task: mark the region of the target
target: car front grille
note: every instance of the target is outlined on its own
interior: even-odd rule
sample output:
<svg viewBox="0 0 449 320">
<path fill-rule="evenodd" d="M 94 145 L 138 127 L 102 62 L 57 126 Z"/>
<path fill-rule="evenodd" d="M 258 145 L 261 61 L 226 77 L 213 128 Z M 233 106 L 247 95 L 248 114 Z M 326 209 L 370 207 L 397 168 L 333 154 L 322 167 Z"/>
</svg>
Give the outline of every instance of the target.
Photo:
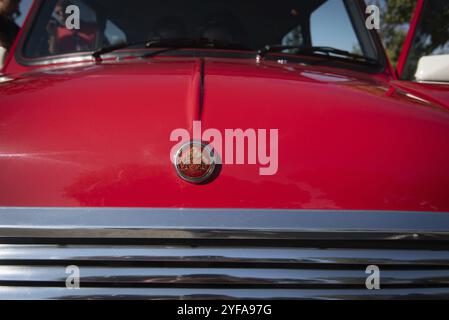
<svg viewBox="0 0 449 320">
<path fill-rule="evenodd" d="M 438 298 L 449 299 L 449 249 L 446 233 L 442 231 L 420 233 L 404 226 L 401 231 L 385 230 L 369 231 L 357 225 L 336 230 L 313 228 L 302 229 L 291 225 L 285 231 L 279 224 L 283 217 L 277 216 L 277 228 L 270 230 L 257 225 L 256 220 L 248 219 L 241 222 L 246 230 L 231 228 L 218 219 L 220 226 L 199 229 L 192 226 L 179 228 L 172 222 L 166 226 L 149 227 L 145 222 L 140 228 L 131 228 L 123 223 L 126 230 L 111 224 L 102 228 L 107 237 L 95 237 L 97 227 L 76 224 L 77 228 L 58 223 L 58 218 L 53 220 L 53 225 L 39 225 L 45 213 L 27 210 L 26 214 L 44 214 L 24 219 L 23 211 L 17 208 L 16 225 L 2 224 L 0 231 L 0 299 L 164 299 L 373 299 Z M 366 268 L 372 264 L 380 268 L 380 290 L 368 290 L 365 284 L 367 277 Z M 80 289 L 66 288 L 67 266 L 78 266 L 80 274 Z M 436 222 L 445 223 L 447 214 L 436 216 Z M 169 212 L 165 212 L 167 222 L 173 219 Z M 251 231 L 248 222 L 256 227 Z M 189 220 L 195 224 L 194 214 Z M 83 222 L 92 223 L 92 217 Z M 208 218 L 215 218 L 213 213 Z"/>
</svg>

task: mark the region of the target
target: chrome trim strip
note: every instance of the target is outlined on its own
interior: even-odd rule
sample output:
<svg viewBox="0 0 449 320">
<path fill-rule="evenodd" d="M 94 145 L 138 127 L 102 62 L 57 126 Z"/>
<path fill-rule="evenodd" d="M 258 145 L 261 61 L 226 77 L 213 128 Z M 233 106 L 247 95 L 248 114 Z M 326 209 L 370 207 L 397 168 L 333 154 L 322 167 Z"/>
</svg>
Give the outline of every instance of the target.
<svg viewBox="0 0 449 320">
<path fill-rule="evenodd" d="M 103 238 L 124 239 L 128 238 L 143 239 L 284 239 L 300 240 L 334 239 L 345 240 L 449 240 L 449 213 L 376 211 L 354 211 L 332 210 L 327 211 L 299 210 L 204 209 L 84 208 L 24 208 L 2 207 L 0 211 L 0 238 Z"/>
<path fill-rule="evenodd" d="M 43 59 L 29 59 L 22 57 L 20 61 L 21 64 L 27 66 L 44 66 L 56 64 L 76 63 L 83 62 L 95 62 L 91 54 L 87 53 L 83 53 L 75 56 L 74 55 L 60 56 L 56 56 Z"/>
<path fill-rule="evenodd" d="M 53 288 L 43 287 L 39 288 L 27 287 L 18 287 L 0 286 L 0 299 L 8 299 L 12 300 L 41 299 L 51 300 L 56 299 L 87 299 L 92 300 L 109 299 L 131 299 L 135 300 L 144 299 L 177 299 L 181 300 L 232 299 L 247 300 L 266 299 L 270 300 L 283 299 L 359 299 L 363 300 L 370 299 L 449 299 L 449 288 L 428 288 L 416 289 L 411 292 L 410 289 L 384 289 L 380 290 L 352 289 L 332 289 L 328 290 L 298 289 L 207 289 L 153 288 L 118 288 L 111 290 L 111 288 L 84 288 L 82 287 L 78 290 L 69 290 L 65 288 Z"/>
<path fill-rule="evenodd" d="M 449 247 L 445 250 L 433 250 L 429 248 L 425 250 L 410 249 L 404 250 L 398 249 L 340 248 L 286 247 L 249 247 L 244 245 L 223 247 L 215 246 L 202 246 L 190 247 L 187 240 L 183 245 L 170 246 L 156 245 L 75 245 L 0 245 L 0 265 L 54 265 L 66 261 L 81 265 L 95 265 L 101 262 L 111 266 L 136 265 L 153 266 L 157 263 L 179 267 L 207 264 L 218 266 L 237 264 L 253 267 L 262 265 L 272 268 L 283 266 L 310 268 L 325 265 L 336 267 L 350 265 L 361 269 L 372 264 L 400 268 L 406 266 L 412 266 L 417 268 L 430 266 L 440 268 L 449 269 Z"/>
<path fill-rule="evenodd" d="M 121 268 L 107 267 L 89 267 L 80 267 L 80 282 L 85 287 L 111 287 L 115 288 L 134 287 L 158 287 L 162 286 L 171 287 L 175 286 L 187 288 L 228 288 L 245 286 L 249 288 L 265 287 L 271 289 L 276 288 L 293 289 L 291 288 L 335 289 L 343 287 L 347 289 L 364 288 L 367 275 L 363 267 L 357 270 L 288 269 L 236 268 L 181 268 L 141 268 L 125 267 Z M 0 266 L 0 285 L 14 285 L 39 287 L 53 286 L 64 287 L 67 275 L 65 266 L 17 266 Z M 402 270 L 382 270 L 382 288 L 397 288 L 444 287 L 449 281 L 449 269 L 443 270 L 414 270 L 410 272 Z"/>
</svg>

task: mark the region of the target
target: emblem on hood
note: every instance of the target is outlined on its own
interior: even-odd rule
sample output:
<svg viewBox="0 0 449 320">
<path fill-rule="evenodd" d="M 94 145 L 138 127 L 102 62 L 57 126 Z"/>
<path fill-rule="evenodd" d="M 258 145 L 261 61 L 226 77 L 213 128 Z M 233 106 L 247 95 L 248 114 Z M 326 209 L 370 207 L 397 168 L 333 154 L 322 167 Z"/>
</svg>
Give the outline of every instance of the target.
<svg viewBox="0 0 449 320">
<path fill-rule="evenodd" d="M 218 175 L 220 167 L 217 155 L 212 147 L 201 142 L 192 141 L 185 144 L 176 152 L 174 162 L 175 167 L 178 174 L 185 181 L 196 184 L 203 184 L 211 181 Z"/>
</svg>

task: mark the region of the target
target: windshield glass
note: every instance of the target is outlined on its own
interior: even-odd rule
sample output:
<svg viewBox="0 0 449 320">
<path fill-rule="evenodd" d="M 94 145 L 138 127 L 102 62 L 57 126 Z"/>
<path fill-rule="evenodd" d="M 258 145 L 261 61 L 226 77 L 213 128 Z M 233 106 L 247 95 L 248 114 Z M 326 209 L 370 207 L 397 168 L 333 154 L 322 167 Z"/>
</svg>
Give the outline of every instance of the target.
<svg viewBox="0 0 449 320">
<path fill-rule="evenodd" d="M 223 46 L 223 55 L 228 50 L 256 50 L 268 45 L 285 45 L 306 48 L 316 46 L 332 47 L 375 59 L 379 58 L 369 32 L 365 26 L 365 15 L 353 0 L 279 0 L 275 1 L 257 0 L 70 0 L 49 0 L 44 2 L 34 23 L 23 50 L 24 56 L 28 58 L 39 58 L 58 55 L 90 52 L 112 45 L 127 42 L 141 42 L 146 40 L 195 39 L 206 38 L 221 44 L 234 44 L 234 46 Z M 287 50 L 283 52 L 295 54 L 295 50 Z M 74 7 L 79 11 L 79 22 L 77 26 L 77 12 Z"/>
</svg>

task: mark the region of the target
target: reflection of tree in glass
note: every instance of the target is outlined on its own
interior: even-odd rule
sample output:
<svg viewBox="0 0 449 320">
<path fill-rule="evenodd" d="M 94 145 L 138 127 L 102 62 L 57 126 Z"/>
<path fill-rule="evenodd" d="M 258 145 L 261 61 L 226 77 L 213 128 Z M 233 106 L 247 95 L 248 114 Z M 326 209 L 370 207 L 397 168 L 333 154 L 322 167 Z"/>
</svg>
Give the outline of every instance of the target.
<svg viewBox="0 0 449 320">
<path fill-rule="evenodd" d="M 400 55 L 404 41 L 407 35 L 408 27 L 410 21 L 416 5 L 417 0 L 366 0 L 367 4 L 376 4 L 381 10 L 381 23 L 380 34 L 387 50 L 388 55 L 394 66 L 396 65 Z"/>
</svg>

